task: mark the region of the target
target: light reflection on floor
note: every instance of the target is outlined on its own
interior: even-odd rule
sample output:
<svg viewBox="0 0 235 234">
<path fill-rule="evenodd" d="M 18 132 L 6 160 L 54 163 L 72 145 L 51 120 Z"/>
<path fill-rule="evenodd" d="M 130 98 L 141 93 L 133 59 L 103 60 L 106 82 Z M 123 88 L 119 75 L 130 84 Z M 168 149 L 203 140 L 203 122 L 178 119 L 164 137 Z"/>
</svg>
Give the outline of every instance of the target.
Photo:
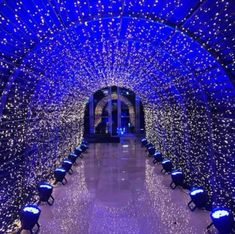
<svg viewBox="0 0 235 234">
<path fill-rule="evenodd" d="M 179 189 L 173 190 L 169 188 L 170 180 L 170 176 L 160 174 L 160 166 L 153 165 L 151 160 L 145 156 L 144 149 L 133 140 L 124 140 L 122 144 L 91 144 L 89 151 L 81 161 L 75 166 L 73 175 L 67 175 L 68 182 L 65 186 L 59 185 L 54 189 L 55 202 L 53 206 L 41 205 L 42 211 L 40 220 L 41 228 L 40 233 L 51 234 L 49 233 L 62 234 L 106 234 L 110 233 L 115 234 L 137 234 L 168 234 L 172 233 L 179 234 L 200 234 L 205 233 L 205 228 L 210 222 L 208 212 L 200 210 L 192 212 L 187 208 L 188 196 L 185 192 Z"/>
</svg>

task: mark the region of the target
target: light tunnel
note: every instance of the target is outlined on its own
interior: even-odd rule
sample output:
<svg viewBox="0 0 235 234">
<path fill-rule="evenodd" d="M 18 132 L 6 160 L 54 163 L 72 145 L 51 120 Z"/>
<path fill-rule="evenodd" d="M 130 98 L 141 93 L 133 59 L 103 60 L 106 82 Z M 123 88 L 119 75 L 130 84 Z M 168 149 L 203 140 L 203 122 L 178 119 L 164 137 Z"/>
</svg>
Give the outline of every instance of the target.
<svg viewBox="0 0 235 234">
<path fill-rule="evenodd" d="M 0 52 L 1 100 L 0 104 L 1 152 L 1 179 L 0 183 L 1 193 L 0 221 L 3 225 L 3 230 L 14 220 L 20 207 L 26 202 L 34 200 L 35 186 L 38 182 L 51 178 L 53 170 L 70 151 L 80 142 L 83 137 L 85 107 L 89 97 L 102 87 L 115 86 L 128 88 L 137 94 L 143 103 L 145 116 L 146 137 L 159 150 L 185 172 L 187 181 L 192 184 L 203 186 L 209 191 L 213 205 L 224 206 L 234 210 L 235 179 L 234 144 L 235 93 L 234 84 L 234 16 L 234 4 L 231 0 L 217 1 L 203 0 L 151 1 L 111 1 L 27 0 L 1 0 L 0 5 Z"/>
</svg>

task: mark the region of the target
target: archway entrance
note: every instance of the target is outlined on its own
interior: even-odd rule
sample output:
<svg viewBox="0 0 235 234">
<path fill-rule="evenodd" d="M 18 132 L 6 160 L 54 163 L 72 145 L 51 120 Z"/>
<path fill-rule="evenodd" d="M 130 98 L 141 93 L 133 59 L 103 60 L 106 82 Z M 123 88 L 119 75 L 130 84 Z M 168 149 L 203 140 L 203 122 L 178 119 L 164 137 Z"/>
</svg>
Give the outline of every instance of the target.
<svg viewBox="0 0 235 234">
<path fill-rule="evenodd" d="M 116 87 L 115 85 L 111 87 L 107 87 L 97 91 L 90 97 L 86 107 L 85 116 L 85 136 L 94 136 L 108 135 L 112 137 L 130 134 L 141 134 L 144 130 L 144 116 L 143 107 L 139 97 L 133 92 L 125 88 Z"/>
</svg>

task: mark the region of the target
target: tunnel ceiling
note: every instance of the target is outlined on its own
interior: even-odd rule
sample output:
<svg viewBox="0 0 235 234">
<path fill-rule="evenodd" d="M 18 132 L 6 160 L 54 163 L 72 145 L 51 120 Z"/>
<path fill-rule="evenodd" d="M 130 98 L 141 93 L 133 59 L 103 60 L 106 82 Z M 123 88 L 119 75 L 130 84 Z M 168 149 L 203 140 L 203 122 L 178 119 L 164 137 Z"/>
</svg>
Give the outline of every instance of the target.
<svg viewBox="0 0 235 234">
<path fill-rule="evenodd" d="M 89 96 L 97 90 L 109 86 L 118 86 L 128 88 L 140 96 L 144 107 L 146 132 L 147 138 L 166 156 L 171 158 L 175 164 L 184 170 L 188 182 L 206 187 L 210 192 L 213 204 L 234 207 L 234 179 L 233 175 L 235 164 L 232 157 L 235 153 L 234 144 L 235 95 L 234 82 L 234 61 L 235 57 L 234 40 L 235 5 L 233 0 L 132 0 L 89 1 L 57 0 L 0 0 L 0 121 L 0 135 L 1 139 L 0 150 L 3 160 L 0 168 L 3 172 L 0 187 L 4 189 L 0 197 L 0 204 L 8 204 L 0 207 L 0 221 L 4 227 L 1 231 L 5 231 L 10 222 L 15 218 L 20 206 L 26 202 L 32 201 L 36 183 L 51 176 L 52 171 L 83 137 L 84 115 L 85 106 Z"/>
<path fill-rule="evenodd" d="M 196 81 L 200 83 L 208 82 L 204 76 L 211 76 L 210 81 L 212 84 L 214 79 L 220 83 L 234 75 L 233 20 L 233 13 L 234 4 L 230 1 L 221 1 L 197 0 L 189 1 L 185 0 L 169 1 L 64 1 L 47 0 L 34 1 L 30 0 L 18 1 L 2 0 L 0 4 L 0 21 L 1 29 L 0 56 L 1 74 L 2 78 L 1 89 L 7 91 L 11 85 L 12 81 L 22 73 L 27 73 L 28 79 L 39 79 L 45 76 L 72 76 L 81 80 L 80 85 L 85 87 L 87 82 L 97 84 L 97 77 L 100 87 L 111 83 L 107 80 L 120 79 L 119 84 L 125 83 L 130 84 L 130 80 L 143 76 L 156 76 L 156 82 L 160 82 L 159 87 L 169 81 L 174 82 L 174 79 L 185 79 L 186 75 L 196 77 Z"/>
<path fill-rule="evenodd" d="M 42 42 L 55 36 L 62 31 L 70 31 L 74 25 L 80 25 L 79 30 L 74 33 L 83 32 L 79 39 L 83 45 L 87 43 L 87 37 L 93 36 L 95 40 L 104 41 L 108 38 L 118 40 L 123 38 L 123 34 L 129 34 L 125 36 L 131 40 L 147 39 L 147 42 L 151 42 L 151 36 L 156 31 L 160 31 L 162 38 L 157 43 L 169 44 L 176 39 L 175 31 L 180 31 L 188 35 L 213 54 L 220 63 L 231 72 L 235 70 L 232 69 L 232 62 L 234 58 L 234 50 L 232 50 L 233 31 L 232 30 L 234 15 L 229 13 L 234 12 L 234 4 L 230 1 L 220 1 L 198 0 L 186 1 L 188 0 L 166 1 L 70 1 L 61 0 L 57 1 L 53 0 L 49 1 L 44 0 L 36 1 L 28 0 L 19 1 L 1 0 L 0 11 L 1 15 L 0 22 L 2 28 L 1 33 L 1 54 L 7 63 L 12 63 L 18 67 L 25 55 Z M 86 27 L 89 22 L 100 20 L 100 24 L 94 23 L 91 28 Z M 118 19 L 113 24 L 108 21 L 102 21 L 108 18 L 114 18 Z M 131 22 L 129 25 L 125 18 L 138 20 L 137 24 Z M 146 21 L 162 23 L 154 27 Z M 173 30 L 163 27 L 162 31 L 161 24 L 170 26 Z M 107 35 L 107 29 L 112 28 L 112 34 Z M 145 28 L 149 29 L 149 33 L 145 34 Z M 138 35 L 133 35 L 134 32 L 138 32 Z"/>
</svg>

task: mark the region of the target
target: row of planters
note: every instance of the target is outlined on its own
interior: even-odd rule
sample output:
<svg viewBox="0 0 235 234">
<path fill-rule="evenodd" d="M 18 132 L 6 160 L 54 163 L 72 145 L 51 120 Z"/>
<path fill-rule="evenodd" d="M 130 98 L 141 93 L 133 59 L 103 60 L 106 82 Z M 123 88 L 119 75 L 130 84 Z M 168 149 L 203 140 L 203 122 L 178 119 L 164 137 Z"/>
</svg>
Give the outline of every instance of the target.
<svg viewBox="0 0 235 234">
<path fill-rule="evenodd" d="M 40 229 L 40 226 L 38 222 L 41 212 L 41 208 L 40 210 L 39 205 L 43 202 L 45 202 L 50 205 L 53 205 L 54 201 L 54 197 L 52 196 L 53 190 L 53 185 L 47 182 L 40 182 L 37 188 L 38 190 L 39 201 L 35 204 L 32 204 L 26 205 L 21 209 L 20 214 L 21 227 L 18 233 L 21 233 L 22 230 L 27 230 L 31 232 L 29 233 L 38 233 Z M 60 167 L 56 168 L 54 171 L 54 185 L 58 184 L 56 183 L 60 183 L 64 186 L 67 182 L 66 176 L 68 172 L 68 174 L 72 174 L 73 172 L 73 168 L 72 170 L 73 165 L 76 165 L 76 162 L 78 158 L 83 158 L 85 152 L 86 153 L 88 149 L 88 144 L 86 140 L 83 140 L 80 146 L 76 147 L 73 152 L 68 155 L 68 157 L 63 160 Z M 33 230 L 36 225 L 37 229 Z"/>
<path fill-rule="evenodd" d="M 183 171 L 175 166 L 170 159 L 164 157 L 159 151 L 155 149 L 154 145 L 145 138 L 141 139 L 141 144 L 145 149 L 149 157 L 153 158 L 153 164 L 158 164 L 162 166 L 161 172 L 165 174 L 170 174 L 172 181 L 169 186 L 174 190 L 177 186 L 189 189 L 189 195 L 191 199 L 188 205 L 189 209 L 193 212 L 196 208 L 203 209 L 208 209 L 209 205 L 209 197 L 207 191 L 203 187 L 197 186 L 190 186 L 186 185 L 185 180 L 185 176 Z M 207 227 L 208 232 L 214 225 L 218 231 L 222 234 L 227 234 L 234 233 L 235 225 L 233 214 L 231 210 L 227 208 L 221 207 L 215 207 L 210 210 L 210 217 L 212 221 Z"/>
</svg>

